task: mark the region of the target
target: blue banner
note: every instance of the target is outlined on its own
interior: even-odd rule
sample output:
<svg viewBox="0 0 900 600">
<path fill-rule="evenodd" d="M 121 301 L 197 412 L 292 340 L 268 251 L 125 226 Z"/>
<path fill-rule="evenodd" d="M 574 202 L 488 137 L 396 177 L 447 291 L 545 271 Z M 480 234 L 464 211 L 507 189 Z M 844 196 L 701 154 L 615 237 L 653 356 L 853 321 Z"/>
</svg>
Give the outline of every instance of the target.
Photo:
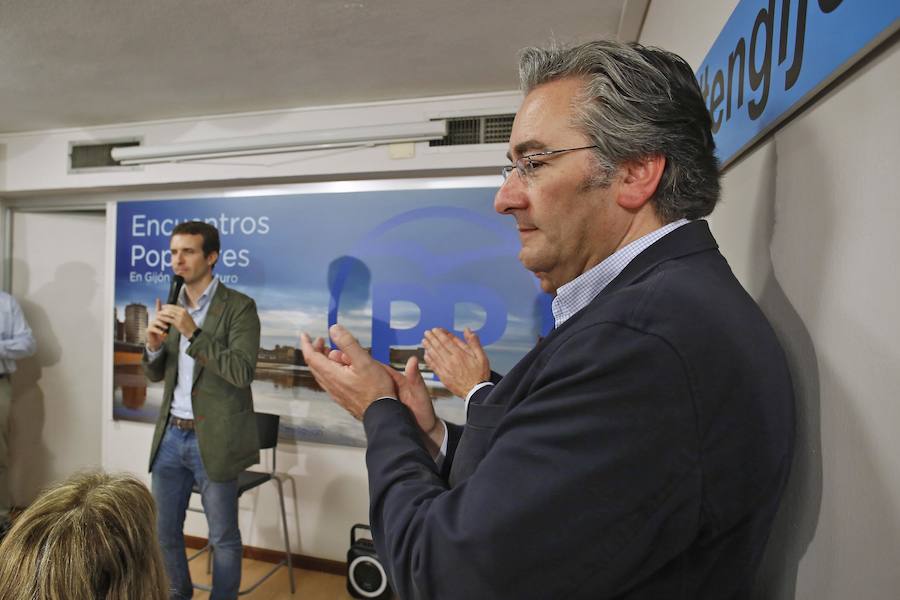
<svg viewBox="0 0 900 600">
<path fill-rule="evenodd" d="M 900 0 L 742 0 L 737 6 L 698 70 L 696 75 L 711 115 L 718 156 L 724 165 L 794 111 L 836 77 L 900 27 Z"/>
<path fill-rule="evenodd" d="M 496 371 L 506 372 L 552 325 L 548 296 L 541 292 L 536 278 L 518 263 L 519 241 L 513 219 L 493 212 L 494 188 L 460 188 L 454 189 L 398 190 L 118 203 L 115 281 L 115 313 L 116 317 L 114 417 L 155 422 L 162 399 L 162 384 L 146 384 L 138 364 L 157 297 L 165 301 L 171 277 L 169 239 L 177 222 L 198 219 L 214 224 L 220 232 L 222 251 L 213 273 L 223 282 L 255 299 L 263 328 L 253 392 L 257 409 L 283 414 L 283 433 L 292 439 L 363 446 L 362 426 L 331 401 L 316 385 L 298 352 L 300 332 L 326 337 L 329 325 L 338 322 L 348 327 L 378 360 L 400 367 L 411 354 L 423 355 L 420 343 L 425 329 L 440 326 L 460 334 L 467 325 L 478 332 Z M 423 373 L 440 413 L 452 421 L 461 421 L 463 403 L 448 392 L 425 366 Z"/>
</svg>

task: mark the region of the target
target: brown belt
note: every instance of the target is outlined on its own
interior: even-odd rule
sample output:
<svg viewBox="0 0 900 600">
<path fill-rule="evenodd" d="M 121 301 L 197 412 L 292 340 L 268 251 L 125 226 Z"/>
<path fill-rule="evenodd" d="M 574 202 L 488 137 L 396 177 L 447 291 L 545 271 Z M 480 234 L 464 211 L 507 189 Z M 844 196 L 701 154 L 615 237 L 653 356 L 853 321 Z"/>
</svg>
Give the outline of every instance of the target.
<svg viewBox="0 0 900 600">
<path fill-rule="evenodd" d="M 177 417 L 173 415 L 170 415 L 169 424 L 171 426 L 184 431 L 194 430 L 195 426 L 195 421 L 192 419 L 182 419 Z"/>
</svg>

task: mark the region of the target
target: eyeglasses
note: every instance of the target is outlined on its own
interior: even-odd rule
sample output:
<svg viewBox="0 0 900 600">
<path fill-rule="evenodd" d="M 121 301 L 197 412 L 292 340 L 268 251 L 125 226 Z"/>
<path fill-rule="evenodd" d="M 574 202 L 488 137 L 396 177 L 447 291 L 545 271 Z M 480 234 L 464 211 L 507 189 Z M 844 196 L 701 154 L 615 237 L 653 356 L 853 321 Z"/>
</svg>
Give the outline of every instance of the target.
<svg viewBox="0 0 900 600">
<path fill-rule="evenodd" d="M 518 172 L 519 176 L 524 179 L 528 178 L 533 175 L 535 171 L 545 163 L 533 160 L 536 158 L 555 155 L 575 151 L 600 147 L 596 145 L 590 145 L 581 147 L 544 151 L 523 156 L 514 161 L 511 165 L 505 166 L 500 170 L 505 184 L 514 169 Z"/>
</svg>

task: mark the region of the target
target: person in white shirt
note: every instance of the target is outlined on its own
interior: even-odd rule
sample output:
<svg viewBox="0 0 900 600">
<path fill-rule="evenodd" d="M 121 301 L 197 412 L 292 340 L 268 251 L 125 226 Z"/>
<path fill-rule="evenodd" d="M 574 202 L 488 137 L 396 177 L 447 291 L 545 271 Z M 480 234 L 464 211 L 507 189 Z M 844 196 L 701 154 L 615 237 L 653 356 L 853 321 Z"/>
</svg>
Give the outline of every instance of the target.
<svg viewBox="0 0 900 600">
<path fill-rule="evenodd" d="M 16 361 L 33 355 L 36 351 L 36 341 L 17 301 L 11 295 L 0 291 L 0 539 L 5 534 L 9 527 L 10 498 L 8 483 L 8 423 L 11 405 L 12 395 L 10 376 L 16 369 Z"/>
</svg>

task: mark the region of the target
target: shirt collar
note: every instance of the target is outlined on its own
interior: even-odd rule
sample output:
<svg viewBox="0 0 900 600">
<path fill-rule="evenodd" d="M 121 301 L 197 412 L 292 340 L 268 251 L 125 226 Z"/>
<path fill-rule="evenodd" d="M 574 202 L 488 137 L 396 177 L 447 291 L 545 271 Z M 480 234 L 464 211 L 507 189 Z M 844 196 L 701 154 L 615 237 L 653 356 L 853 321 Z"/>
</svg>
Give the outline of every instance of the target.
<svg viewBox="0 0 900 600">
<path fill-rule="evenodd" d="M 612 280 L 616 278 L 635 257 L 648 247 L 672 231 L 688 223 L 688 219 L 680 219 L 664 226 L 624 246 L 592 268 L 559 288 L 552 304 L 555 327 L 559 327 L 567 320 L 590 303 Z"/>
<path fill-rule="evenodd" d="M 198 299 L 196 308 L 190 308 L 187 302 L 186 287 L 181 290 L 179 298 L 179 304 L 188 309 L 194 311 L 203 309 L 215 293 L 219 282 L 218 278 L 214 275 L 210 283 Z"/>
</svg>

